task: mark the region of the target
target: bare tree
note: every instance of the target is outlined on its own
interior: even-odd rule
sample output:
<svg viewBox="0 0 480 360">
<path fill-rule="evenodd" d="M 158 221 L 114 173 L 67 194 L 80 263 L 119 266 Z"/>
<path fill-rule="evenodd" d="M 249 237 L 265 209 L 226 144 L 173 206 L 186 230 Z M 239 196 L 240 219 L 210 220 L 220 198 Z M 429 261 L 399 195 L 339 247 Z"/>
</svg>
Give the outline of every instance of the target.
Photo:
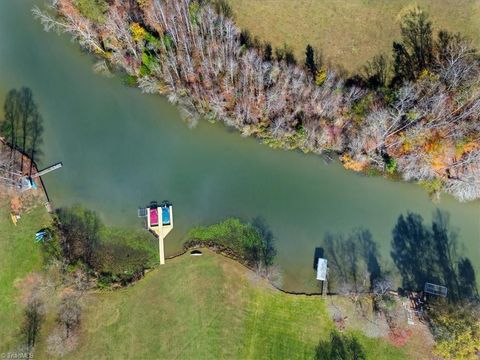
<svg viewBox="0 0 480 360">
<path fill-rule="evenodd" d="M 191 0 L 151 0 L 137 7 L 136 2 L 110 0 L 104 23 L 93 23 L 78 11 L 73 0 L 59 0 L 54 5 L 59 16 L 54 17 L 34 7 L 33 13 L 44 25 L 45 29 L 69 33 L 84 47 L 104 57 L 136 78 L 138 86 L 146 93 L 164 93 L 170 101 L 183 107 L 190 113 L 196 112 L 213 121 L 220 121 L 239 130 L 245 136 L 256 136 L 270 146 L 318 153 L 333 151 L 346 155 L 348 159 L 362 165 L 350 168 L 361 169 L 369 166 L 384 170 L 393 163 L 406 180 L 430 181 L 439 180 L 445 190 L 462 200 L 478 198 L 480 194 L 478 145 L 480 129 L 480 65 L 478 54 L 464 38 L 444 32 L 434 39 L 431 23 L 425 12 L 417 9 L 406 16 L 401 25 L 402 42 L 395 45 L 395 61 L 393 65 L 397 80 L 388 99 L 379 92 L 345 85 L 345 80 L 334 70 L 321 67 L 322 77 L 318 87 L 306 72 L 291 61 L 265 58 L 262 50 L 242 46 L 245 38 L 224 11 L 217 11 L 207 2 L 196 3 Z M 389 83 L 389 63 L 385 56 L 377 56 L 364 68 L 364 77 L 378 88 Z M 360 120 L 355 112 L 365 103 Z M 134 29 L 142 35 L 134 36 Z"/>
<path fill-rule="evenodd" d="M 393 287 L 393 284 L 391 280 L 387 277 L 388 278 L 380 278 L 375 281 L 373 285 L 373 294 L 376 296 L 381 297 L 388 293 Z"/>
<path fill-rule="evenodd" d="M 82 308 L 80 304 L 80 294 L 74 291 L 70 292 L 67 292 L 63 297 L 60 303 L 57 316 L 57 326 L 49 336 L 47 340 L 48 352 L 53 355 L 58 356 L 63 356 L 75 349 L 78 343 L 78 329 L 80 325 L 80 319 Z"/>
</svg>

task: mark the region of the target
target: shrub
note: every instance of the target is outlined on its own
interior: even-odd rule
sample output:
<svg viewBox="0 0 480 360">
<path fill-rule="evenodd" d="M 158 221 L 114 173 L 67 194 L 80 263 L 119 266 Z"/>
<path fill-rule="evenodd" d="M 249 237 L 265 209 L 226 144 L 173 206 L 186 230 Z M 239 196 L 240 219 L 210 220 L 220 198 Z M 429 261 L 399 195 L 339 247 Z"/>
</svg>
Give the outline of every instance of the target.
<svg viewBox="0 0 480 360">
<path fill-rule="evenodd" d="M 393 174 L 396 172 L 397 168 L 397 162 L 393 157 L 389 157 L 386 162 L 386 169 L 387 173 L 392 174 Z"/>
<path fill-rule="evenodd" d="M 145 76 L 150 75 L 151 71 L 153 70 L 154 66 L 158 64 L 156 57 L 154 52 L 146 50 L 142 54 L 142 64 L 140 70 L 140 74 L 141 76 Z"/>
<path fill-rule="evenodd" d="M 78 206 L 70 208 L 62 208 L 57 210 L 57 225 L 62 250 L 59 257 L 63 257 L 70 263 L 66 271 L 74 271 L 80 266 L 86 271 L 93 270 L 97 272 L 101 278 L 102 285 L 118 281 L 125 284 L 141 276 L 146 268 L 153 267 L 158 261 L 158 246 L 155 237 L 144 231 L 136 231 L 114 228 L 109 228 L 102 225 L 95 212 L 84 209 Z M 55 253 L 56 246 L 52 240 L 48 245 L 47 253 Z"/>
<path fill-rule="evenodd" d="M 192 239 L 205 242 L 212 241 L 219 245 L 230 248 L 231 249 L 240 255 L 243 253 L 243 244 L 252 242 L 252 238 L 257 238 L 258 235 L 251 226 L 242 223 L 239 219 L 233 218 L 229 218 L 222 222 L 208 226 L 202 226 L 191 229 L 188 236 Z"/>
<path fill-rule="evenodd" d="M 60 235 L 55 231 L 51 229 L 46 229 L 47 233 L 48 231 L 47 239 L 41 242 L 43 253 L 44 260 L 47 264 L 51 260 L 61 260 L 63 254 L 60 239 Z"/>
<path fill-rule="evenodd" d="M 289 47 L 285 42 L 283 46 L 283 47 L 275 49 L 275 55 L 278 61 L 284 61 L 288 64 L 290 65 L 294 65 L 296 64 L 296 60 L 291 47 Z"/>
<path fill-rule="evenodd" d="M 208 0 L 205 2 L 210 2 L 213 6 L 215 10 L 218 14 L 222 14 L 224 16 L 228 18 L 233 18 L 233 11 L 230 5 L 227 0 Z"/>
<path fill-rule="evenodd" d="M 92 211 L 83 209 L 79 206 L 75 206 L 70 208 L 61 208 L 56 211 L 57 219 L 56 225 L 60 233 L 63 255 L 70 263 L 74 263 L 80 261 L 87 265 L 91 265 L 93 253 L 99 242 L 99 232 L 102 225 L 96 213 Z"/>
<path fill-rule="evenodd" d="M 370 111 L 370 108 L 372 103 L 374 99 L 372 94 L 368 94 L 367 96 L 364 96 L 353 105 L 352 110 L 355 120 L 357 123 L 361 123 Z"/>
<path fill-rule="evenodd" d="M 189 232 L 188 236 L 192 241 L 208 243 L 232 250 L 234 253 L 244 259 L 248 265 L 259 267 L 265 266 L 266 267 L 271 266 L 276 253 L 273 243 L 273 236 L 261 219 L 255 219 L 253 224 L 247 223 L 243 223 L 238 219 L 234 218 L 230 218 L 220 223 L 208 226 L 202 226 L 194 228 Z"/>
<path fill-rule="evenodd" d="M 480 348 L 480 322 L 478 317 L 480 313 L 480 309 L 478 304 L 464 304 L 460 306 L 443 303 L 438 303 L 431 307 L 430 316 L 430 322 L 436 341 L 434 352 L 437 355 L 447 359 L 461 359 L 465 360 L 472 359 L 478 359 L 478 351 Z"/>
<path fill-rule="evenodd" d="M 130 26 L 130 30 L 132 34 L 133 39 L 138 42 L 144 40 L 145 35 L 146 37 L 147 32 L 141 25 L 135 22 Z"/>
<path fill-rule="evenodd" d="M 198 16 L 200 12 L 201 8 L 199 3 L 197 1 L 193 1 L 189 6 L 189 15 L 191 23 L 197 25 L 198 23 Z"/>
<path fill-rule="evenodd" d="M 76 0 L 74 4 L 80 12 L 83 15 L 92 21 L 102 23 L 104 20 L 104 16 L 108 9 L 108 3 L 104 0 Z"/>
<path fill-rule="evenodd" d="M 101 244 L 96 251 L 94 261 L 92 265 L 95 270 L 101 273 L 102 278 L 107 282 L 109 277 L 111 278 L 110 282 L 115 281 L 114 276 L 120 279 L 123 284 L 141 276 L 149 261 L 149 254 L 145 250 L 137 249 L 121 244 L 109 243 L 111 244 Z"/>
<path fill-rule="evenodd" d="M 322 67 L 317 73 L 315 78 L 315 82 L 317 86 L 321 86 L 323 85 L 327 78 L 327 71 L 325 67 Z"/>
<path fill-rule="evenodd" d="M 122 80 L 125 85 L 132 87 L 136 87 L 137 85 L 137 78 L 135 76 L 129 75 L 125 75 Z"/>
<path fill-rule="evenodd" d="M 354 160 L 349 154 L 345 154 L 340 157 L 340 158 L 344 167 L 347 169 L 359 172 L 364 170 L 367 165 L 366 161 L 360 161 Z"/>
<path fill-rule="evenodd" d="M 420 180 L 419 183 L 428 193 L 431 196 L 437 194 L 441 191 L 443 187 L 443 183 L 441 179 L 439 178 L 433 178 L 435 179 Z"/>
<path fill-rule="evenodd" d="M 114 282 L 120 282 L 124 285 L 141 277 L 145 269 L 153 267 L 158 261 L 158 252 L 156 239 L 147 232 L 133 231 L 120 229 L 104 228 L 100 235 L 101 241 L 94 254 L 92 264 L 93 269 L 99 273 L 99 286 L 104 287 Z"/>
<path fill-rule="evenodd" d="M 143 9 L 147 8 L 148 4 L 149 4 L 149 0 L 136 0 L 137 3 L 141 9 Z"/>
</svg>

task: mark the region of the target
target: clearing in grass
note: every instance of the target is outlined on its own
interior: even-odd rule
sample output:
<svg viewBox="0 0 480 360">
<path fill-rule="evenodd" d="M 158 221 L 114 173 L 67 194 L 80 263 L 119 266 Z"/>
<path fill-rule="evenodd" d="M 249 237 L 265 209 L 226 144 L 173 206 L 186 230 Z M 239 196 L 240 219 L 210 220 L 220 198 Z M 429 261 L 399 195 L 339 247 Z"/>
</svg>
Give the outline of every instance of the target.
<svg viewBox="0 0 480 360">
<path fill-rule="evenodd" d="M 15 286 L 31 272 L 41 270 L 43 262 L 41 246 L 35 243 L 35 233 L 40 229 L 49 225 L 52 219 L 42 206 L 38 206 L 29 211 L 23 213 L 16 227 L 12 222 L 10 214 L 8 200 L 2 198 L 0 202 L 0 340 L 0 353 L 12 350 L 20 341 L 19 336 L 24 317 L 24 307 L 19 304 L 19 292 Z"/>
<path fill-rule="evenodd" d="M 328 313 L 324 300 L 318 297 L 294 296 L 282 293 L 274 289 L 264 280 L 234 261 L 215 254 L 207 250 L 202 250 L 203 256 L 184 255 L 168 261 L 164 266 L 153 271 L 133 286 L 115 291 L 97 292 L 88 296 L 84 310 L 78 348 L 65 357 L 74 359 L 110 358 L 169 359 L 209 359 L 218 358 L 241 359 L 313 359 L 320 340 L 328 340 L 335 326 Z M 346 335 L 352 335 L 358 340 L 367 358 L 406 359 L 403 349 L 396 349 L 383 340 L 366 338 L 362 334 L 345 331 Z M 40 344 L 35 357 L 48 359 L 45 344 Z"/>
</svg>

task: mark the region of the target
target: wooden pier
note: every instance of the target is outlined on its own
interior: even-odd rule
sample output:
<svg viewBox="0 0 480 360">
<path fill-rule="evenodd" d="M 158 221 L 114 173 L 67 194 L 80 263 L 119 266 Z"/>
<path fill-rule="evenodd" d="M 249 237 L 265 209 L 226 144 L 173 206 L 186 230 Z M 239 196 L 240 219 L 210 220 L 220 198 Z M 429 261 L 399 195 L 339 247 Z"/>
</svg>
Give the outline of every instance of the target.
<svg viewBox="0 0 480 360">
<path fill-rule="evenodd" d="M 173 228 L 173 208 L 171 204 L 167 204 L 165 203 L 160 206 L 153 202 L 147 209 L 147 226 L 148 230 L 155 234 L 159 240 L 159 256 L 161 265 L 165 264 L 164 241 L 165 237 L 170 233 Z"/>
</svg>

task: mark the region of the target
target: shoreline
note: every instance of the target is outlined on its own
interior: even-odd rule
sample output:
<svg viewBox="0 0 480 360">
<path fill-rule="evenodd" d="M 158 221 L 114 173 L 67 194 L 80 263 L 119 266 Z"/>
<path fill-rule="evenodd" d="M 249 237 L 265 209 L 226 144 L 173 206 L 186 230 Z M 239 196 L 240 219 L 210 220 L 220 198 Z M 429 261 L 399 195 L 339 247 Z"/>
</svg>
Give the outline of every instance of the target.
<svg viewBox="0 0 480 360">
<path fill-rule="evenodd" d="M 108 21 L 92 21 L 79 12 L 70 0 L 59 1 L 56 11 L 60 18 L 52 19 L 35 7 L 33 13 L 44 24 L 72 34 L 80 39 L 80 45 L 101 58 L 105 59 L 109 65 L 124 70 L 127 74 L 143 92 L 165 95 L 171 103 L 188 109 L 194 118 L 197 114 L 211 121 L 218 121 L 231 126 L 244 135 L 254 137 L 272 148 L 294 149 L 319 154 L 331 151 L 341 156 L 340 160 L 346 169 L 371 172 L 371 168 L 383 174 L 385 178 L 400 178 L 404 181 L 421 182 L 430 194 L 436 194 L 440 191 L 451 194 L 460 201 L 471 201 L 479 198 L 478 184 L 469 178 L 477 171 L 471 165 L 463 164 L 462 156 L 467 156 L 471 150 L 465 150 L 460 157 L 450 157 L 445 159 L 443 167 L 425 160 L 428 154 L 421 147 L 403 146 L 402 137 L 407 130 L 408 125 L 403 125 L 381 141 L 374 136 L 380 130 L 368 119 L 370 115 L 380 116 L 381 112 L 367 112 L 363 115 L 361 127 L 350 113 L 359 101 L 383 103 L 376 93 L 363 88 L 348 87 L 344 85 L 345 80 L 332 70 L 325 70 L 325 78 L 321 84 L 314 84 L 304 69 L 281 60 L 264 61 L 260 58 L 261 50 L 254 47 L 242 47 L 238 29 L 233 21 L 227 16 L 212 13 L 208 5 L 195 13 L 195 19 L 207 28 L 218 20 L 222 21 L 221 27 L 231 28 L 231 37 L 215 34 L 209 34 L 202 45 L 181 36 L 183 30 L 193 37 L 201 36 L 203 31 L 192 24 L 192 20 L 171 21 L 170 17 L 184 10 L 170 8 L 167 4 L 163 10 L 168 15 L 161 20 L 153 20 L 152 15 L 156 10 L 147 5 L 138 8 L 125 5 L 121 8 L 111 7 L 105 11 L 117 16 L 116 25 L 124 30 L 126 39 L 119 39 L 117 46 L 103 41 L 110 36 L 116 40 L 120 35 L 107 27 Z M 215 51 L 205 56 L 205 49 L 209 43 L 241 49 L 231 59 L 238 65 L 235 71 L 231 69 L 229 79 L 221 72 L 213 76 L 209 67 L 196 64 L 195 56 L 201 53 L 203 60 L 221 60 L 223 55 Z M 253 76 L 275 76 L 270 85 L 265 83 L 240 85 L 244 71 Z M 82 38 L 82 34 L 75 26 L 74 20 L 84 22 L 91 32 L 90 38 Z M 299 91 L 280 95 L 276 87 L 291 87 L 294 81 Z M 428 128 L 422 128 L 424 121 L 431 121 L 427 117 L 418 119 L 419 129 L 412 125 L 415 131 L 420 130 L 430 137 Z M 141 15 L 137 23 L 125 18 L 129 11 L 136 11 Z M 278 94 L 283 100 L 275 111 L 269 108 L 269 102 L 275 102 Z M 228 73 L 228 66 L 222 63 L 219 70 Z M 270 70 L 259 70 L 257 61 Z M 425 157 L 415 157 L 419 151 L 425 152 Z M 188 50 L 190 46 L 197 48 L 198 54 Z M 251 99 L 253 86 L 257 102 Z M 392 110 L 386 105 L 382 104 L 384 111 Z M 445 143 L 446 150 L 453 144 Z M 330 112 L 320 109 L 330 107 Z M 424 86 L 415 82 L 412 86 Z M 232 91 L 238 95 L 232 97 Z M 311 102 L 315 98 L 315 106 Z"/>
<path fill-rule="evenodd" d="M 30 165 L 32 162 L 30 158 L 19 150 L 18 149 L 14 149 L 6 142 L 4 138 L 0 137 L 0 146 L 6 147 L 8 152 L 12 150 L 16 153 L 15 158 L 19 157 L 22 158 L 23 156 L 23 168 L 19 170 L 23 176 L 29 176 L 28 171 L 24 171 L 25 169 L 29 169 Z M 34 179 L 33 180 L 38 188 L 36 190 L 41 192 L 40 197 L 44 197 L 44 205 L 48 213 L 52 213 L 53 209 L 48 192 L 41 176 Z M 38 167 L 35 161 L 33 161 L 31 175 L 38 174 Z M 15 194 L 20 196 L 24 193 L 14 190 Z M 35 191 L 35 189 L 30 189 L 26 192 L 33 190 Z"/>
</svg>

